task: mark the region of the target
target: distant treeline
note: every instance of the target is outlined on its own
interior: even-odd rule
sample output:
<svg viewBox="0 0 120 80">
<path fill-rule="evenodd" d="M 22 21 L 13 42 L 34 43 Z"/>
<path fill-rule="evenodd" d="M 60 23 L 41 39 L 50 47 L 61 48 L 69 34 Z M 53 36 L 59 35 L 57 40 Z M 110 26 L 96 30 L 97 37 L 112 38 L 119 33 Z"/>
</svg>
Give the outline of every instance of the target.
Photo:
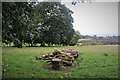
<svg viewBox="0 0 120 80">
<path fill-rule="evenodd" d="M 87 35 L 83 35 L 85 36 L 81 35 L 84 40 L 82 40 L 83 45 L 84 44 L 88 44 L 99 45 L 103 44 L 101 45 L 112 44 L 120 44 L 120 40 L 119 42 L 120 39 L 120 36 L 105 36 L 107 37 L 92 35 L 94 36 Z M 80 41 L 81 40 L 78 40 L 78 44 Z"/>
<path fill-rule="evenodd" d="M 7 45 L 9 45 L 13 44 L 13 46 L 20 47 L 25 44 L 28 44 L 28 46 L 36 46 L 36 44 L 39 44 L 39 46 L 44 46 L 47 44 L 48 46 L 55 45 L 75 45 L 80 37 L 80 32 L 73 29 L 73 24 L 72 26 L 73 20 L 73 19 L 71 15 L 73 14 L 73 11 L 72 11 L 64 5 L 58 2 L 42 2 L 38 3 L 34 2 L 13 2 L 3 2 L 2 5 L 2 42 Z"/>
</svg>

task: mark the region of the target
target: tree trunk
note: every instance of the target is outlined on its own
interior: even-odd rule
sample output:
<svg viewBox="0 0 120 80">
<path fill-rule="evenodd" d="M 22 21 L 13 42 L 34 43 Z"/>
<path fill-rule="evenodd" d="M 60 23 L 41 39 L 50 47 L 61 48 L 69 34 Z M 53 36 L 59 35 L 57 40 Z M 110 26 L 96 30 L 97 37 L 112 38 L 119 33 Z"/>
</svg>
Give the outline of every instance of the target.
<svg viewBox="0 0 120 80">
<path fill-rule="evenodd" d="M 42 42 L 41 45 L 41 47 L 44 47 L 45 46 L 45 42 Z"/>
</svg>

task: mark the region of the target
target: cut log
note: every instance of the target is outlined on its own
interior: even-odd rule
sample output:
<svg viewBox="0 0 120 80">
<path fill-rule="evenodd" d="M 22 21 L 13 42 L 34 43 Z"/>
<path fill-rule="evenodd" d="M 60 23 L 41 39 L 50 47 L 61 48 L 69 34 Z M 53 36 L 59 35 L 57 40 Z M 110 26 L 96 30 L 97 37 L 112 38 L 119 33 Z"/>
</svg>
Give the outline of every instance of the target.
<svg viewBox="0 0 120 80">
<path fill-rule="evenodd" d="M 53 59 L 52 59 L 51 63 L 52 61 L 52 69 L 57 70 L 59 70 L 61 66 L 62 62 L 62 60 L 57 58 Z"/>
<path fill-rule="evenodd" d="M 72 61 L 63 61 L 63 64 L 66 66 L 72 66 Z"/>
</svg>

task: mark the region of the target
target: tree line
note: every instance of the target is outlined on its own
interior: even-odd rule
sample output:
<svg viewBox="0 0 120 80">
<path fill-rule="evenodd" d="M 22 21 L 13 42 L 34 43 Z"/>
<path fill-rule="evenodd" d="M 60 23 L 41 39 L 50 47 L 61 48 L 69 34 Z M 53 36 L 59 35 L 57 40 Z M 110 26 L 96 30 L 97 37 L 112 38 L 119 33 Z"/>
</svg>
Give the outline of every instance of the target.
<svg viewBox="0 0 120 80">
<path fill-rule="evenodd" d="M 72 11 L 64 5 L 58 2 L 38 2 L 40 3 L 32 2 L 3 2 L 2 5 L 2 42 L 6 44 L 10 44 L 12 43 L 17 47 L 22 47 L 22 45 L 27 43 L 30 46 L 36 46 L 36 44 L 40 44 L 40 46 L 45 46 L 45 44 L 49 44 L 47 45 L 50 46 L 54 44 L 57 45 L 75 45 L 77 41 L 80 37 L 80 32 L 73 29 L 73 25 L 72 23 L 74 22 L 72 17 L 73 11 Z"/>
</svg>

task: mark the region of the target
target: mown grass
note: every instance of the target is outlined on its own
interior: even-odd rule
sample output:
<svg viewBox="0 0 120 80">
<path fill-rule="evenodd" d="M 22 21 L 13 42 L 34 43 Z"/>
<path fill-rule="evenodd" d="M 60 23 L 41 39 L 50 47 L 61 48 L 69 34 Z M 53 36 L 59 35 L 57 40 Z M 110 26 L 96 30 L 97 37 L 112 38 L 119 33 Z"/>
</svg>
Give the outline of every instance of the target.
<svg viewBox="0 0 120 80">
<path fill-rule="evenodd" d="M 110 46 L 112 45 L 101 45 L 99 46 L 71 46 L 53 47 L 25 47 L 21 49 L 18 48 L 8 47 L 2 49 L 2 57 L 3 65 L 2 63 L 3 69 L 3 78 L 69 78 L 67 77 L 72 78 L 118 78 L 118 46 L 114 45 Z M 76 49 L 80 52 L 80 56 L 76 59 L 73 65 L 74 66 L 68 67 L 66 69 L 58 71 L 50 70 L 46 69 L 44 65 L 46 64 L 46 62 L 42 60 L 35 60 L 35 56 L 39 56 L 41 55 L 50 53 L 54 51 L 54 48 L 58 48 L 60 50 L 64 48 L 71 48 Z M 80 60 L 83 59 L 82 61 Z"/>
</svg>

